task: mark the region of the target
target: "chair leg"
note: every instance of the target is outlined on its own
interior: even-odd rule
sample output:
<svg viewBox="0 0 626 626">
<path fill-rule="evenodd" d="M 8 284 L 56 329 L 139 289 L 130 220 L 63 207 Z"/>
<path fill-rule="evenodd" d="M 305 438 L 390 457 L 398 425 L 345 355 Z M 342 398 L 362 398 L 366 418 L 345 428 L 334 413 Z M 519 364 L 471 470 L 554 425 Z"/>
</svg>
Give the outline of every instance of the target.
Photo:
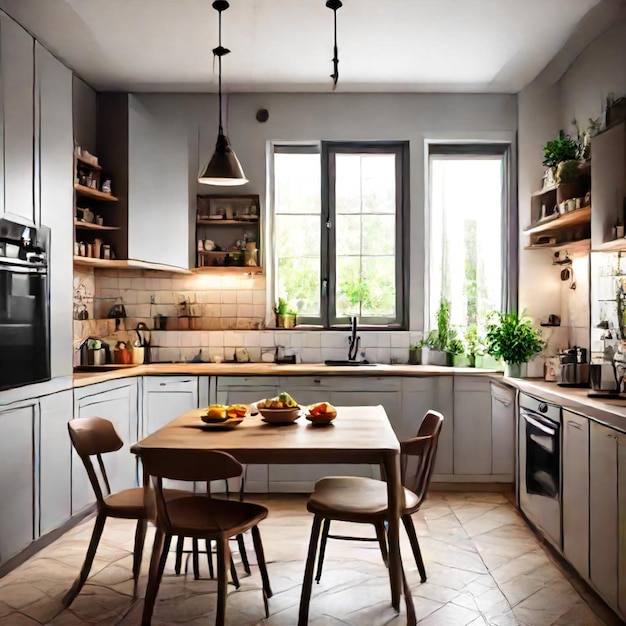
<svg viewBox="0 0 626 626">
<path fill-rule="evenodd" d="M 142 617 L 142 626 L 150 626 L 155 603 L 169 547 L 171 536 L 167 536 L 157 527 L 155 534 L 150 564 L 149 575 Z"/>
<path fill-rule="evenodd" d="M 133 573 L 134 583 L 133 596 L 137 595 L 138 582 L 140 571 L 147 526 L 147 519 L 141 519 L 137 521 L 135 537 L 133 560 Z"/>
<path fill-rule="evenodd" d="M 262 578 L 263 588 L 268 598 L 271 598 L 273 594 L 271 588 L 265 560 L 264 551 L 258 526 L 255 526 L 251 528 L 253 543 L 261 576 Z"/>
<path fill-rule="evenodd" d="M 383 560 L 386 567 L 390 566 L 389 565 L 388 560 L 388 553 L 386 537 L 386 532 L 384 522 L 377 522 L 373 525 L 375 526 L 376 534 L 380 547 Z"/>
<path fill-rule="evenodd" d="M 418 540 L 410 514 L 402 515 L 402 521 L 408 536 L 413 553 L 420 576 L 421 581 L 423 584 L 427 580 L 425 568 Z"/>
<path fill-rule="evenodd" d="M 85 559 L 80 572 L 78 576 L 75 580 L 71 588 L 64 597 L 62 603 L 66 608 L 69 607 L 82 588 L 89 574 L 104 527 L 106 519 L 106 515 L 99 512 L 96 518 L 92 535 Z"/>
<path fill-rule="evenodd" d="M 311 590 L 313 578 L 313 573 L 322 520 L 321 516 L 315 515 L 312 526 L 307 559 L 302 587 L 299 612 L 298 626 L 306 626 L 308 623 L 309 607 L 311 595 Z"/>
<path fill-rule="evenodd" d="M 230 558 L 230 570 L 232 581 L 236 589 L 239 589 L 240 585 L 238 577 L 233 558 L 232 557 L 232 553 L 231 551 Z"/>
<path fill-rule="evenodd" d="M 243 566 L 246 574 L 250 575 L 251 571 L 247 555 L 244 538 L 244 534 L 237 535 L 237 540 L 240 554 Z"/>
<path fill-rule="evenodd" d="M 181 572 L 183 552 L 184 542 L 184 536 L 178 536 L 177 540 L 176 549 L 175 570 L 175 574 L 178 576 Z"/>
<path fill-rule="evenodd" d="M 214 572 L 213 562 L 212 545 L 212 541 L 206 538 L 206 551 L 209 571 L 209 575 L 212 580 L 215 577 Z"/>
<path fill-rule="evenodd" d="M 216 615 L 215 626 L 224 626 L 225 620 L 225 610 L 227 594 L 228 574 L 227 566 L 229 553 L 228 539 L 224 538 L 217 541 L 217 563 L 218 585 L 218 594 Z"/>
<path fill-rule="evenodd" d="M 194 577 L 195 581 L 199 579 L 199 546 L 198 539 L 194 538 L 192 541 L 192 560 Z"/>
<path fill-rule="evenodd" d="M 319 551 L 317 573 L 315 579 L 318 585 L 321 578 L 326 546 L 327 540 L 329 533 L 331 520 L 327 518 L 324 521 L 322 529 L 322 533 Z"/>
</svg>

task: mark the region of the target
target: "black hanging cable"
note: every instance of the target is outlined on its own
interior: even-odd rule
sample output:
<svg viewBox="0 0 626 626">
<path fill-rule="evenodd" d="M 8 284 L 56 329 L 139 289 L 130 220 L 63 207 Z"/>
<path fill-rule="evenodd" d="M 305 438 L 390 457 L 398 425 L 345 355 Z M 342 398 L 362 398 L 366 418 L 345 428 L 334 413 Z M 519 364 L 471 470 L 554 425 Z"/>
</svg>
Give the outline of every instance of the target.
<svg viewBox="0 0 626 626">
<path fill-rule="evenodd" d="M 333 64 L 333 72 L 330 76 L 333 81 L 333 91 L 337 90 L 336 89 L 339 76 L 338 67 L 339 61 L 338 57 L 337 34 L 337 9 L 341 8 L 343 4 L 340 0 L 327 0 L 326 6 L 332 10 L 334 14 L 334 47 L 333 49 L 334 55 L 332 60 Z"/>
<path fill-rule="evenodd" d="M 219 114 L 219 134 L 223 135 L 222 106 L 222 57 L 229 53 L 231 51 L 222 46 L 222 12 L 229 8 L 229 3 L 225 0 L 215 0 L 212 5 L 213 8 L 218 11 L 218 46 L 212 50 L 213 54 L 218 58 L 218 74 Z"/>
</svg>

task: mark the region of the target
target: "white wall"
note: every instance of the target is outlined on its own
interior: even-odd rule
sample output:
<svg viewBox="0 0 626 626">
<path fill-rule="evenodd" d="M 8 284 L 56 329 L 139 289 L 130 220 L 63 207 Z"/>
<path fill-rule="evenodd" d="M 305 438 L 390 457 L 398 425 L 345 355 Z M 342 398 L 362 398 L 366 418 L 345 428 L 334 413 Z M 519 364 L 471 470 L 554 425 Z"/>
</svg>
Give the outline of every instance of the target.
<svg viewBox="0 0 626 626">
<path fill-rule="evenodd" d="M 514 141 L 517 124 L 517 97 L 513 95 L 435 94 L 330 94 L 235 94 L 228 98 L 228 116 L 227 133 L 251 183 L 236 189 L 242 193 L 258 193 L 264 205 L 266 189 L 266 149 L 268 140 L 408 140 L 410 144 L 411 249 L 410 254 L 410 328 L 420 330 L 423 326 L 424 294 L 424 139 L 448 139 Z M 151 98 L 158 102 L 163 114 L 169 117 L 181 117 L 197 127 L 196 134 L 190 128 L 190 143 L 199 137 L 199 151 L 195 145 L 190 148 L 190 181 L 194 180 L 200 167 L 213 153 L 217 131 L 216 95 L 141 95 L 141 99 Z M 259 108 L 269 109 L 269 122 L 262 124 L 256 121 L 255 114 Z M 220 193 L 220 189 L 197 184 L 196 193 Z"/>
</svg>

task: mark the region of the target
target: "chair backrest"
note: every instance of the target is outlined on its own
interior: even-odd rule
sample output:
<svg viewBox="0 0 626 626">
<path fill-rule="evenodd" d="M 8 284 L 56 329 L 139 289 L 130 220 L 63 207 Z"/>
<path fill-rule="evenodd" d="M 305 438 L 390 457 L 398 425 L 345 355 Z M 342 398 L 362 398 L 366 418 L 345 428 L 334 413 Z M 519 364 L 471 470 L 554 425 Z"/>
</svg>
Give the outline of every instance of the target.
<svg viewBox="0 0 626 626">
<path fill-rule="evenodd" d="M 110 485 L 101 455 L 118 450 L 124 445 L 110 420 L 98 417 L 71 419 L 68 423 L 68 429 L 72 445 L 83 462 L 99 505 L 101 505 L 105 496 L 111 493 Z M 96 456 L 104 485 L 104 492 L 101 484 L 91 459 L 92 456 Z"/>
<path fill-rule="evenodd" d="M 210 498 L 210 481 L 233 478 L 241 476 L 243 469 L 242 464 L 229 454 L 225 452 L 212 450 L 201 450 L 159 449 L 142 449 L 140 457 L 145 472 L 151 476 L 154 486 L 157 511 L 157 520 L 167 529 L 171 526 L 166 499 L 163 490 L 163 479 L 207 482 L 207 494 Z"/>
<path fill-rule="evenodd" d="M 426 498 L 435 461 L 438 442 L 444 418 L 442 414 L 430 409 L 426 414 L 421 424 L 416 437 L 405 441 L 401 442 L 402 466 L 402 476 L 403 484 L 417 495 L 421 504 Z M 413 462 L 409 461 L 413 456 Z"/>
</svg>

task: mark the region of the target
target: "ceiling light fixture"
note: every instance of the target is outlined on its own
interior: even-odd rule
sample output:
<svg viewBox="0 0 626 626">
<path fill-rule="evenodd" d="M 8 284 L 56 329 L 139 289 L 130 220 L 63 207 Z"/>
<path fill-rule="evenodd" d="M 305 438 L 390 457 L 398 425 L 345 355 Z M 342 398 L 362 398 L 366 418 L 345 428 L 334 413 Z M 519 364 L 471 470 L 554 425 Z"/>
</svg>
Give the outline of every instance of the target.
<svg viewBox="0 0 626 626">
<path fill-rule="evenodd" d="M 341 0 L 327 0 L 326 6 L 332 10 L 334 14 L 334 55 L 332 60 L 333 64 L 333 72 L 330 76 L 333 81 L 333 91 L 337 90 L 336 89 L 339 76 L 338 67 L 339 61 L 338 57 L 337 34 L 337 10 L 343 6 Z"/>
<path fill-rule="evenodd" d="M 222 111 L 222 57 L 231 51 L 223 47 L 221 38 L 222 12 L 229 8 L 229 3 L 225 0 L 215 0 L 211 5 L 219 13 L 219 37 L 218 46 L 212 50 L 214 57 L 218 57 L 218 86 L 219 108 L 219 128 L 215 151 L 204 172 L 198 179 L 200 183 L 213 185 L 228 186 L 242 185 L 248 182 L 238 159 L 231 147 L 228 139 L 223 130 Z"/>
</svg>

